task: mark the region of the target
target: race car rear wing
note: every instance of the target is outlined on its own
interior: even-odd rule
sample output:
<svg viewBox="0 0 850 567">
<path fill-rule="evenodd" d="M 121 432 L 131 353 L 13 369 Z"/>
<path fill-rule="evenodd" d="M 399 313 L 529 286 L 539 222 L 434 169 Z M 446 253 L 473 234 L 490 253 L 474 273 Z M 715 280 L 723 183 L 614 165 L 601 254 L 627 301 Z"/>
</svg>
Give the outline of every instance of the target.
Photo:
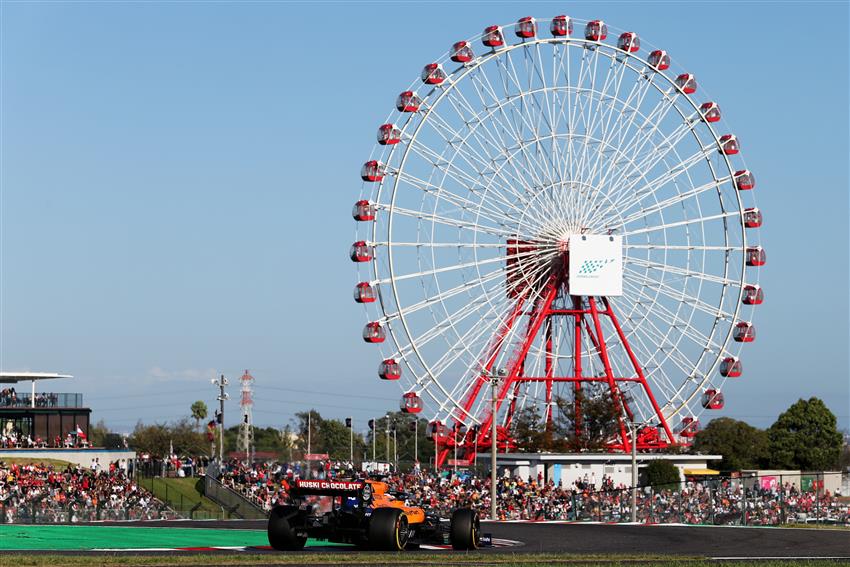
<svg viewBox="0 0 850 567">
<path fill-rule="evenodd" d="M 316 495 L 331 496 L 355 496 L 359 494 L 365 483 L 361 481 L 323 480 L 298 480 L 295 485 L 290 491 L 292 496 Z"/>
</svg>

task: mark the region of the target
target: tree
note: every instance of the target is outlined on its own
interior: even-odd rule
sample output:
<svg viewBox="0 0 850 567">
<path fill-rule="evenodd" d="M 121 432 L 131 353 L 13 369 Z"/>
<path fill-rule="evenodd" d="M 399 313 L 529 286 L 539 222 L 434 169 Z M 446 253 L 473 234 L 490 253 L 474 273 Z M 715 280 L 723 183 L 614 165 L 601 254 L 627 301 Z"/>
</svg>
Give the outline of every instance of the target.
<svg viewBox="0 0 850 567">
<path fill-rule="evenodd" d="M 512 422 L 513 436 L 520 452 L 537 452 L 549 448 L 546 442 L 546 431 L 540 415 L 536 406 L 529 406 L 519 411 L 514 417 Z"/>
<path fill-rule="evenodd" d="M 553 448 L 575 451 L 598 451 L 603 449 L 618 435 L 619 421 L 621 414 L 620 407 L 616 404 L 608 391 L 593 397 L 584 395 L 583 390 L 579 390 L 573 400 L 564 399 L 558 396 L 555 400 L 559 411 L 555 422 L 555 430 L 563 440 Z"/>
<path fill-rule="evenodd" d="M 208 409 L 206 405 L 203 401 L 199 400 L 193 403 L 190 408 L 192 417 L 196 422 L 196 429 L 200 431 L 200 422 L 206 418 L 208 414 Z"/>
<path fill-rule="evenodd" d="M 692 448 L 699 453 L 718 454 L 723 456 L 723 460 L 712 462 L 712 466 L 718 467 L 724 471 L 736 471 L 744 469 L 757 469 L 768 465 L 770 451 L 767 431 L 753 427 L 745 422 L 726 417 L 714 419 L 701 431 L 697 434 Z"/>
<path fill-rule="evenodd" d="M 670 461 L 662 459 L 650 461 L 645 470 L 647 484 L 659 489 L 672 489 L 678 487 L 680 480 L 679 469 Z"/>
<path fill-rule="evenodd" d="M 842 434 L 838 431 L 836 417 L 819 398 L 813 397 L 808 400 L 800 399 L 779 416 L 777 420 L 768 430 L 772 467 L 782 469 L 798 469 L 812 471 L 834 470 L 838 467 L 843 441 Z"/>
</svg>

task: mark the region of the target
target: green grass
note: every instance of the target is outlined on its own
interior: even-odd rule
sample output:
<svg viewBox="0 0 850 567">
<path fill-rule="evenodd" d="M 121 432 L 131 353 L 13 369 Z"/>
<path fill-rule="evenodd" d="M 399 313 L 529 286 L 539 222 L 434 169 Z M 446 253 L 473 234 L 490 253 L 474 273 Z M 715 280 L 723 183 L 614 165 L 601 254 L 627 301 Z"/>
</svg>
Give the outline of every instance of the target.
<svg viewBox="0 0 850 567">
<path fill-rule="evenodd" d="M 188 511 L 197 504 L 201 504 L 194 517 L 198 519 L 215 518 L 222 517 L 223 513 L 220 506 L 202 494 L 203 480 L 198 478 L 145 478 L 141 477 L 137 479 L 140 486 L 152 492 L 158 499 L 168 502 L 172 507 L 188 516 Z"/>
<path fill-rule="evenodd" d="M 343 562 L 348 565 L 374 565 L 389 566 L 402 565 L 432 567 L 436 564 L 447 565 L 515 566 L 524 567 L 567 565 L 571 567 L 608 567 L 620 565 L 648 565 L 662 567 L 716 567 L 718 563 L 701 559 L 636 556 L 611 556 L 607 558 L 557 554 L 503 554 L 454 552 L 434 553 L 383 553 L 359 552 L 340 554 L 316 552 L 305 553 L 217 554 L 173 553 L 167 556 L 159 555 L 150 556 L 105 554 L 76 556 L 41 554 L 3 554 L 2 559 L 17 566 L 36 567 L 60 565 L 77 566 L 101 565 L 116 566 L 137 566 L 141 567 L 173 565 L 286 565 L 337 566 Z M 819 567 L 834 567 L 842 563 L 826 561 L 737 561 L 721 563 L 738 567 L 788 567 L 792 566 Z"/>
<path fill-rule="evenodd" d="M 0 457 L 0 461 L 8 465 L 16 464 L 21 465 L 28 465 L 32 464 L 39 465 L 53 465 L 55 469 L 65 469 L 70 462 L 63 460 L 46 458 L 20 457 Z"/>
</svg>

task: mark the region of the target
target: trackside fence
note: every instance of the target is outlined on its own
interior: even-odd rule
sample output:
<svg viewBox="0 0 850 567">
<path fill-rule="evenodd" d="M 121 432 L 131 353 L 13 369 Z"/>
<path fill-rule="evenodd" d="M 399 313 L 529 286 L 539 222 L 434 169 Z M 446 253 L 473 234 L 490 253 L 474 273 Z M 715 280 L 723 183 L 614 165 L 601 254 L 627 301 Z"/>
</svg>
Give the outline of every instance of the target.
<svg viewBox="0 0 850 567">
<path fill-rule="evenodd" d="M 644 486 L 638 488 L 636 502 L 637 522 L 653 524 L 735 525 L 760 526 L 799 524 L 837 524 L 850 525 L 850 498 L 837 496 L 823 490 L 822 478 L 815 473 L 804 475 L 778 475 L 767 477 L 750 476 L 741 478 L 725 478 L 699 482 L 689 482 L 670 487 Z M 584 522 L 618 523 L 631 521 L 631 488 L 599 491 L 579 490 L 556 491 L 545 497 L 530 496 L 519 502 L 499 501 L 500 519 L 554 520 Z"/>
</svg>

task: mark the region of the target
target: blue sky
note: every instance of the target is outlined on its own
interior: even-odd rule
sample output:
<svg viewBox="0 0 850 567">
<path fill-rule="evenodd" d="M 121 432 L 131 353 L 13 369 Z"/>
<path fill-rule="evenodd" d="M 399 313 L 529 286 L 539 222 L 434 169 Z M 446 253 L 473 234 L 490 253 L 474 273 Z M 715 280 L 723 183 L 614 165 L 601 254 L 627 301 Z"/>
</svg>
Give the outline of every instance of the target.
<svg viewBox="0 0 850 567">
<path fill-rule="evenodd" d="M 138 421 L 169 420 L 188 414 L 191 401 L 215 399 L 209 377 L 224 372 L 235 385 L 245 367 L 256 377 L 255 422 L 282 427 L 297 410 L 309 405 L 330 416 L 354 415 L 359 429 L 369 417 L 397 407 L 399 389 L 376 378 L 377 353 L 359 338 L 364 313 L 350 300 L 355 271 L 345 255 L 355 232 L 349 209 L 359 193 L 358 169 L 373 147 L 375 130 L 392 108 L 396 94 L 455 41 L 529 14 L 542 18 L 566 12 L 579 19 L 602 18 L 619 28 L 632 29 L 694 71 L 741 139 L 747 164 L 758 175 L 757 202 L 766 215 L 761 237 L 769 258 L 760 280 L 768 297 L 758 314 L 759 340 L 746 348 L 746 376 L 726 384 L 726 414 L 764 427 L 799 397 L 819 396 L 838 415 L 841 427 L 850 427 L 850 378 L 848 374 L 848 6 L 847 2 L 433 3 L 2 3 L 2 17 L 2 158 L 0 368 L 66 372 L 76 377 L 61 389 L 83 392 L 98 418 L 125 432 Z M 237 403 L 230 402 L 228 423 L 236 423 Z"/>
</svg>

